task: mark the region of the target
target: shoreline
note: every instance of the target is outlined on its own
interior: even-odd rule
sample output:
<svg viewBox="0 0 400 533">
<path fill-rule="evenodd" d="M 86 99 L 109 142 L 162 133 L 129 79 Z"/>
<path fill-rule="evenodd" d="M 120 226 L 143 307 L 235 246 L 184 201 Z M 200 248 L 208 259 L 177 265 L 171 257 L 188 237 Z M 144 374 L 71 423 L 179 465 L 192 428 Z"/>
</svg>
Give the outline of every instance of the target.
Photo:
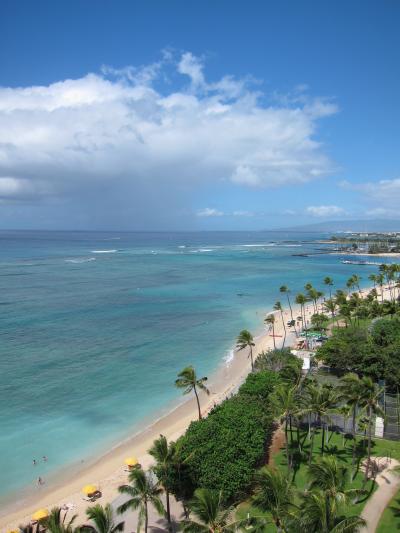
<svg viewBox="0 0 400 533">
<path fill-rule="evenodd" d="M 64 477 L 62 474 L 54 485 L 41 487 L 38 491 L 3 507 L 0 519 L 0 531 L 16 529 L 20 524 L 28 524 L 33 513 L 39 508 L 51 508 L 69 503 L 74 505 L 73 514 L 77 514 L 77 524 L 86 522 L 85 510 L 89 503 L 83 499 L 82 487 L 87 484 L 97 484 L 103 495 L 97 502 L 103 505 L 112 502 L 118 494 L 118 486 L 126 483 L 127 471 L 124 461 L 126 457 L 134 455 L 145 469 L 155 462 L 147 452 L 154 440 L 162 433 L 169 440 L 177 440 L 186 430 L 190 423 L 198 418 L 194 396 L 179 404 L 167 413 L 154 420 L 147 426 L 137 431 L 79 470 Z M 212 408 L 237 391 L 251 370 L 248 350 L 238 351 L 233 348 L 233 357 L 228 362 L 222 357 L 217 368 L 210 376 L 208 384 L 211 393 L 208 398 L 203 392 L 200 397 L 202 414 L 207 415 Z M 262 331 L 260 326 L 254 336 L 255 345 L 253 349 L 254 360 L 261 351 L 273 348 L 274 341 L 269 330 Z M 263 315 L 276 314 L 275 336 L 284 335 L 281 317 L 276 311 L 268 310 Z M 285 346 L 291 346 L 296 338 L 294 331 L 287 329 Z M 292 305 L 293 317 L 300 315 L 300 306 L 294 303 Z M 285 323 L 290 319 L 290 310 L 286 307 L 283 314 Z M 314 312 L 310 303 L 306 308 L 307 318 Z M 368 286 L 361 290 L 362 297 L 374 287 Z M 281 344 L 281 336 L 276 342 L 278 348 Z M 385 284 L 383 291 L 388 290 Z"/>
<path fill-rule="evenodd" d="M 143 428 L 139 428 L 131 435 L 88 464 L 79 468 L 79 470 L 68 474 L 54 472 L 55 483 L 43 486 L 11 503 L 7 503 L 1 508 L 0 531 L 9 530 L 30 522 L 32 514 L 39 508 L 50 508 L 68 503 L 74 504 L 73 514 L 78 514 L 77 524 L 85 522 L 85 511 L 89 503 L 83 499 L 82 486 L 91 483 L 96 484 L 102 492 L 102 497 L 97 501 L 102 504 L 109 503 L 118 495 L 118 486 L 126 482 L 127 472 L 123 459 L 133 455 L 138 458 L 141 465 L 146 469 L 155 461 L 147 452 L 153 442 L 161 433 L 171 440 L 175 440 L 181 436 L 193 420 L 197 420 L 197 406 L 194 397 L 183 401 L 166 413 L 155 419 Z M 202 392 L 200 397 L 202 414 L 206 415 L 212 408 L 237 391 L 251 370 L 250 361 L 247 350 L 239 351 L 233 348 L 233 357 L 229 360 L 221 359 L 217 368 L 209 377 L 208 386 L 211 392 L 209 398 Z M 262 322 L 254 335 L 255 346 L 253 350 L 254 358 L 262 351 L 273 348 L 273 338 L 267 330 L 262 331 Z M 275 336 L 284 333 L 281 319 L 278 315 L 275 327 Z M 289 346 L 291 337 L 295 338 L 294 332 L 288 331 L 285 338 Z M 285 308 L 284 315 L 285 323 L 290 319 L 290 310 Z M 294 316 L 299 315 L 299 307 L 295 303 L 292 307 Z M 277 312 L 270 310 L 265 312 L 264 316 Z M 280 347 L 280 337 L 276 344 Z"/>
<path fill-rule="evenodd" d="M 383 252 L 374 254 L 363 252 L 365 253 L 349 251 L 348 252 L 342 251 L 337 251 L 335 252 L 326 252 L 330 255 L 341 255 L 356 256 L 372 257 L 370 258 L 377 257 L 389 257 L 398 258 L 400 257 L 400 253 L 396 252 L 390 253 L 392 252 Z"/>
</svg>

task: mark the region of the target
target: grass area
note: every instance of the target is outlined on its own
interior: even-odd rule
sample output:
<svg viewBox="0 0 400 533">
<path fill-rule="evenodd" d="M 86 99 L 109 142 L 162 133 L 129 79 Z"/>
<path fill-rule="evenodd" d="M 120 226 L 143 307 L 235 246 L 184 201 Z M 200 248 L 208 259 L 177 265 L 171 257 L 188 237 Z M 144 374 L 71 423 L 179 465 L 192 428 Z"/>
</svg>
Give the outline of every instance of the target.
<svg viewBox="0 0 400 533">
<path fill-rule="evenodd" d="M 330 432 L 329 437 L 328 444 L 325 445 L 325 454 L 331 454 L 335 456 L 339 462 L 348 468 L 349 476 L 351 472 L 352 454 L 352 440 L 344 439 L 344 447 L 343 444 L 343 438 L 341 434 L 336 432 Z M 310 446 L 306 433 L 302 433 L 300 438 L 304 440 L 303 449 L 306 456 L 298 465 L 293 474 L 293 480 L 298 490 L 302 491 L 307 488 L 309 480 L 308 477 L 308 457 Z M 362 496 L 360 502 L 351 506 L 345 514 L 356 514 L 361 512 L 366 500 L 372 493 L 375 489 L 375 482 L 369 481 L 364 488 L 367 492 L 366 496 Z M 354 488 L 361 489 L 363 484 L 363 474 L 360 469 L 360 465 L 364 454 L 363 446 L 359 446 L 357 452 L 357 465 L 358 469 L 354 481 L 348 483 L 348 488 Z M 321 431 L 317 430 L 315 437 L 313 452 L 313 461 L 317 460 L 321 455 Z M 276 467 L 287 471 L 286 460 L 286 455 L 283 449 L 274 458 L 274 463 Z"/>
<path fill-rule="evenodd" d="M 400 489 L 393 498 L 388 506 L 385 510 L 379 522 L 379 524 L 376 530 L 376 533 L 383 533 L 399 531 L 400 529 Z"/>
<path fill-rule="evenodd" d="M 325 445 L 325 453 L 334 455 L 340 463 L 348 467 L 349 475 L 351 471 L 352 455 L 352 439 L 344 439 L 340 433 L 332 432 L 329 436 L 329 440 L 327 445 Z M 300 441 L 303 442 L 302 447 L 304 454 L 300 457 L 296 467 L 291 475 L 296 488 L 299 493 L 308 487 L 308 456 L 310 445 L 306 432 L 300 432 Z M 372 455 L 382 457 L 392 457 L 400 461 L 400 442 L 390 441 L 380 439 L 376 439 L 372 445 Z M 349 481 L 348 488 L 362 488 L 364 475 L 360 468 L 361 463 L 366 454 L 366 450 L 363 445 L 362 439 L 358 438 L 357 459 L 358 470 L 355 478 L 353 482 Z M 362 496 L 359 502 L 352 505 L 343 511 L 346 516 L 360 514 L 367 500 L 374 491 L 376 487 L 374 482 L 370 480 L 364 488 L 367 492 L 365 496 Z M 250 501 L 246 501 L 239 506 L 237 510 L 237 514 L 239 518 L 246 518 L 248 513 L 252 516 L 263 516 L 270 518 L 268 513 L 262 513 L 257 509 L 252 506 Z M 287 471 L 287 466 L 285 449 L 283 447 L 273 458 L 273 462 L 276 468 Z M 315 437 L 313 451 L 313 461 L 321 456 L 321 432 L 317 431 Z M 272 524 L 265 529 L 265 533 L 271 533 L 277 530 Z M 294 503 L 299 503 L 300 499 L 299 495 L 297 495 Z M 394 529 L 382 529 L 382 531 L 391 531 Z"/>
</svg>

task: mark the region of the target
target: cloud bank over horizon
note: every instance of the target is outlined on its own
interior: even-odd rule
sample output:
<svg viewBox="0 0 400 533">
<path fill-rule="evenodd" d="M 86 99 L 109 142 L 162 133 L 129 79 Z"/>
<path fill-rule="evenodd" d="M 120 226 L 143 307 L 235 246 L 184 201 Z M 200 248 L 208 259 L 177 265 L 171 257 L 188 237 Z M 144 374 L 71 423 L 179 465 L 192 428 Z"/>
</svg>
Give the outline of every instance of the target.
<svg viewBox="0 0 400 533">
<path fill-rule="evenodd" d="M 54 205 L 61 211 L 73 205 L 76 213 L 85 208 L 86 221 L 90 222 L 93 205 L 106 206 L 118 216 L 119 211 L 135 226 L 136 218 L 160 216 L 167 221 L 170 214 L 183 213 L 196 219 L 200 208 L 194 208 L 194 196 L 198 188 L 219 183 L 239 188 L 273 188 L 306 183 L 328 174 L 334 167 L 315 136 L 319 120 L 338 111 L 335 105 L 322 99 L 311 99 L 300 89 L 295 99 L 270 102 L 258 83 L 225 75 L 215 81 L 206 81 L 203 60 L 187 52 L 178 56 L 166 51 L 159 62 L 137 68 L 114 69 L 105 66 L 100 73 L 90 73 L 79 79 L 66 79 L 44 86 L 13 88 L 0 87 L 0 201 L 3 207 Z"/>
</svg>

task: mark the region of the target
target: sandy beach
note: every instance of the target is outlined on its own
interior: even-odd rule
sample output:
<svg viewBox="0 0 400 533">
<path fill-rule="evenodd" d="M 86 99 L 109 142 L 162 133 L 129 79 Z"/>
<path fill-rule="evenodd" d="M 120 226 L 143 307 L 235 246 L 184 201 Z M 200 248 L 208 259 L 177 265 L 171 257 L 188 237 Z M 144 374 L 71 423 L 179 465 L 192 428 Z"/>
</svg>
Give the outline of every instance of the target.
<svg viewBox="0 0 400 533">
<path fill-rule="evenodd" d="M 116 499 L 118 486 L 126 482 L 127 472 L 124 459 L 133 455 L 137 457 L 142 466 L 146 469 L 152 464 L 153 459 L 147 452 L 156 438 L 162 433 L 170 440 L 175 440 L 184 433 L 190 422 L 197 419 L 197 408 L 194 398 L 185 397 L 186 401 L 139 433 L 95 460 L 92 464 L 82 467 L 77 474 L 67 477 L 63 477 L 57 482 L 39 487 L 32 494 L 1 509 L 0 527 L 2 531 L 14 529 L 19 525 L 30 523 L 31 515 L 39 508 L 50 508 L 70 503 L 74 505 L 74 513 L 78 513 L 77 524 L 85 522 L 85 510 L 90 504 L 83 499 L 82 487 L 89 483 L 97 485 L 103 494 L 98 501 L 103 504 Z M 210 411 L 214 405 L 219 403 L 236 391 L 251 370 L 250 361 L 247 350 L 235 351 L 230 363 L 223 362 L 209 380 L 210 397 L 202 393 L 200 397 L 203 415 Z M 254 356 L 265 350 L 273 348 L 273 338 L 270 332 L 265 330 L 262 334 L 255 338 Z M 275 326 L 276 345 L 280 347 L 284 333 L 280 315 L 277 313 Z M 286 345 L 292 344 L 296 336 L 288 331 L 286 339 Z M 293 305 L 293 317 L 299 316 L 301 310 Z M 285 310 L 284 315 L 285 323 L 290 319 L 290 310 Z"/>
<path fill-rule="evenodd" d="M 30 523 L 31 515 L 38 509 L 73 504 L 73 513 L 78 514 L 77 524 L 85 523 L 85 510 L 90 504 L 83 499 L 82 487 L 87 484 L 96 484 L 103 494 L 98 501 L 102 504 L 113 501 L 118 495 L 117 487 L 126 482 L 127 472 L 124 462 L 125 458 L 134 455 L 146 470 L 154 461 L 147 451 L 161 433 L 171 440 L 175 440 L 184 433 L 190 422 L 197 419 L 197 408 L 194 398 L 189 399 L 133 437 L 125 441 L 94 461 L 91 465 L 84 467 L 76 474 L 48 486 L 44 485 L 28 497 L 2 509 L 0 524 L 1 531 L 15 529 L 18 525 Z M 234 351 L 234 356 L 229 363 L 223 363 L 209 379 L 210 397 L 201 392 L 202 415 L 206 415 L 214 405 L 219 403 L 236 391 L 251 369 L 248 351 Z M 266 331 L 255 338 L 254 356 L 265 350 L 272 349 L 275 345 L 270 331 Z M 280 315 L 276 313 L 275 331 L 276 347 L 280 347 L 284 332 Z M 294 345 L 295 333 L 287 331 L 286 346 Z M 300 314 L 300 306 L 292 306 L 294 319 Z M 313 312 L 311 303 L 306 308 L 306 316 L 310 317 Z M 290 312 L 287 308 L 284 312 L 285 324 L 290 318 Z M 365 296 L 371 287 L 362 290 L 360 295 Z"/>
</svg>

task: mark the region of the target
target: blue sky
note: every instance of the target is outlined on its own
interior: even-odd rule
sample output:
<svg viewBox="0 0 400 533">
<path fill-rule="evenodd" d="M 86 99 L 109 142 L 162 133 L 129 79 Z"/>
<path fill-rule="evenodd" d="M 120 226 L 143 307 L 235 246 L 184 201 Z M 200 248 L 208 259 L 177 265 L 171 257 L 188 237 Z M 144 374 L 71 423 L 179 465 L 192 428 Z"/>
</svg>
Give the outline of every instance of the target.
<svg viewBox="0 0 400 533">
<path fill-rule="evenodd" d="M 0 228 L 151 229 L 258 229 L 349 218 L 400 218 L 400 70 L 400 5 L 397 0 L 327 1 L 137 1 L 32 1 L 2 0 L 0 8 Z"/>
</svg>

